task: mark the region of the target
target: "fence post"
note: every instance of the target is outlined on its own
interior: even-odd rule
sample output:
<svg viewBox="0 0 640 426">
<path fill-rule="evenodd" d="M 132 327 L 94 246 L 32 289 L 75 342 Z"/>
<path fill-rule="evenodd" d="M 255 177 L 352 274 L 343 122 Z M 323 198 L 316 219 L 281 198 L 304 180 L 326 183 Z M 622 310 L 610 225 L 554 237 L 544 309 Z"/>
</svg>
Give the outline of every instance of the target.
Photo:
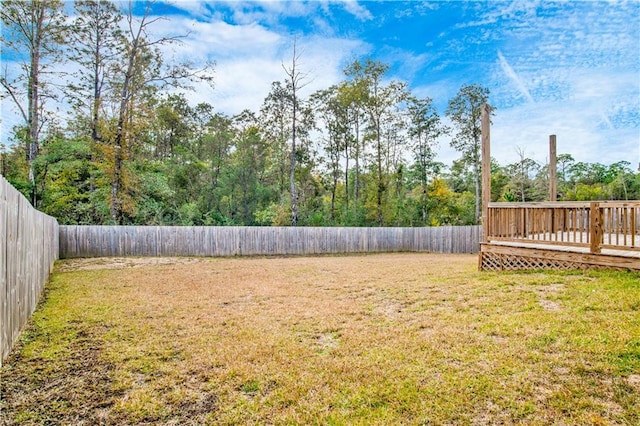
<svg viewBox="0 0 640 426">
<path fill-rule="evenodd" d="M 591 202 L 590 205 L 589 223 L 590 241 L 590 252 L 596 254 L 601 253 L 601 246 L 603 235 L 603 226 L 604 218 L 603 211 L 600 207 L 600 203 L 596 202 Z"/>
</svg>

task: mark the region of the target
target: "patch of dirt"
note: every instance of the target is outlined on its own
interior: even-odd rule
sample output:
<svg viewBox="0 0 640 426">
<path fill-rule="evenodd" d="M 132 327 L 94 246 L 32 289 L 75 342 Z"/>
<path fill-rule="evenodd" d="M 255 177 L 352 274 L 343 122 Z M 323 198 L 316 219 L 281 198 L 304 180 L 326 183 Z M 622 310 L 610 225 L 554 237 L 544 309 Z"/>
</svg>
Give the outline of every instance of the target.
<svg viewBox="0 0 640 426">
<path fill-rule="evenodd" d="M 215 410 L 217 405 L 218 399 L 215 394 L 209 393 L 201 393 L 198 399 L 194 401 L 190 401 L 184 402 L 179 406 L 179 411 L 183 413 L 189 413 L 189 415 L 205 415 Z"/>
<path fill-rule="evenodd" d="M 32 424 L 66 424 L 83 425 L 104 424 L 104 413 L 110 410 L 119 394 L 111 390 L 111 380 L 110 376 L 114 366 L 100 359 L 101 342 L 83 330 L 78 330 L 76 339 L 72 343 L 69 350 L 72 354 L 63 362 L 38 358 L 22 359 L 18 350 L 7 361 L 0 386 L 0 393 L 2 397 L 0 404 L 0 424 L 4 425 L 23 424 L 16 418 L 19 413 L 28 413 Z"/>
<path fill-rule="evenodd" d="M 556 293 L 565 289 L 565 285 L 563 284 L 549 284 L 551 285 L 541 286 L 535 289 L 539 293 Z"/>
<path fill-rule="evenodd" d="M 396 301 L 388 300 L 383 300 L 379 305 L 375 307 L 374 312 L 382 315 L 392 320 L 398 318 L 403 311 L 405 307 L 402 303 Z"/>
<path fill-rule="evenodd" d="M 550 295 L 554 295 L 559 292 L 565 289 L 565 284 L 549 284 L 551 285 L 542 286 L 535 289 L 538 296 L 538 302 L 541 307 L 546 310 L 555 312 L 563 309 L 559 303 L 549 299 L 545 296 Z"/>
<path fill-rule="evenodd" d="M 65 272 L 91 270 L 99 270 L 103 269 L 108 270 L 152 266 L 194 264 L 201 264 L 210 262 L 216 258 L 206 257 L 99 257 L 97 258 L 83 258 L 63 259 L 57 262 L 55 272 Z M 442 264 L 441 273 L 445 275 L 448 270 L 455 270 L 456 265 L 463 259 L 474 258 L 476 255 L 444 254 L 420 254 L 420 256 L 437 256 L 438 262 Z M 327 255 L 326 257 L 335 257 L 349 259 L 367 258 L 366 254 L 350 253 L 352 254 L 345 254 Z M 394 257 L 402 261 L 403 257 L 407 255 L 406 253 L 392 253 L 388 254 L 379 254 L 373 255 L 382 258 L 393 259 Z M 301 256 L 268 256 L 269 259 L 304 259 L 307 257 Z M 327 269 L 324 269 L 318 272 L 334 275 L 338 273 Z M 359 289 L 359 291 L 370 293 L 372 289 Z M 324 256 L 315 256 L 314 258 L 321 260 Z M 253 259 L 262 259 L 263 257 L 257 256 Z M 245 256 L 244 260 L 249 260 Z"/>
<path fill-rule="evenodd" d="M 59 261 L 56 266 L 56 272 L 86 271 L 87 270 L 107 270 L 133 268 L 148 266 L 155 266 L 179 264 L 194 264 L 210 261 L 206 258 L 159 257 L 103 257 L 101 258 L 85 258 L 67 259 Z"/>
<path fill-rule="evenodd" d="M 538 302 L 542 308 L 548 311 L 560 311 L 562 306 L 558 303 L 544 298 L 540 298 Z"/>
<path fill-rule="evenodd" d="M 4 426 L 29 424 L 74 425 L 110 425 L 131 424 L 127 414 L 117 411 L 117 400 L 127 397 L 123 391 L 114 389 L 112 377 L 116 366 L 106 361 L 102 355 L 100 332 L 93 336 L 85 330 L 79 330 L 69 349 L 70 355 L 63 360 L 58 359 L 50 360 L 39 358 L 24 359 L 20 357 L 20 351 L 16 350 L 3 367 L 3 374 L 0 386 L 0 425 Z M 210 413 L 217 409 L 218 398 L 196 372 L 175 384 L 176 389 L 180 388 L 186 395 L 184 399 L 167 404 L 166 419 L 154 418 L 145 419 L 138 424 L 157 424 L 161 419 L 163 424 L 188 425 L 203 424 Z M 20 418 L 23 413 L 28 413 L 26 418 Z"/>
<path fill-rule="evenodd" d="M 640 392 L 640 375 L 636 374 L 631 374 L 627 379 L 628 384 L 633 387 L 639 390 Z"/>
<path fill-rule="evenodd" d="M 327 352 L 338 347 L 339 345 L 339 336 L 335 333 L 328 332 L 320 334 L 316 338 L 316 343 L 319 347 L 320 352 Z"/>
</svg>

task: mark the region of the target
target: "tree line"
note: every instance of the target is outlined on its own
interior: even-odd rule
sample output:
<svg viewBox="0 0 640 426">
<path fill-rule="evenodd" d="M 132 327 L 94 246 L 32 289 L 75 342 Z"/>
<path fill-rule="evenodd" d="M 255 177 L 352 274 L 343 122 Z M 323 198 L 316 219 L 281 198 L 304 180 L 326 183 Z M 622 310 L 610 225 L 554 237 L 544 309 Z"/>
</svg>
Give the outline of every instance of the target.
<svg viewBox="0 0 640 426">
<path fill-rule="evenodd" d="M 4 1 L 1 16 L 3 24 L 2 48 L 22 63 L 18 74 L 0 76 L 3 100 L 14 103 L 24 122 L 13 129 L 11 146 L 1 149 L 0 172 L 43 211 L 68 224 L 296 225 L 337 226 L 410 226 L 475 224 L 479 220 L 481 108 L 489 99 L 489 89 L 476 84 L 462 86 L 443 113 L 451 125 L 446 126 L 432 99 L 415 97 L 405 82 L 388 78 L 389 65 L 366 57 L 346 65 L 342 82 L 303 97 L 310 76 L 301 69 L 301 58 L 295 42 L 290 61 L 283 63 L 283 80 L 273 82 L 259 111 L 246 110 L 233 117 L 217 112 L 210 103 L 191 104 L 183 91 L 196 81 L 212 83 L 213 63 L 197 68 L 188 63 L 169 64 L 159 47 L 180 42 L 180 37 L 153 38 L 151 29 L 162 20 L 153 14 L 154 2 L 132 3 L 123 11 L 110 1 L 87 0 L 75 1 L 73 17 L 68 17 L 60 0 Z M 640 176 L 624 161 L 610 165 L 576 162 L 569 154 L 558 156 L 560 200 L 640 199 Z M 519 161 L 505 166 L 492 162 L 492 199 L 504 201 L 541 201 L 547 197 L 548 167 L 529 158 L 520 150 Z M 461 156 L 449 166 L 437 161 L 437 141 L 446 135 Z M 72 114 L 63 124 L 53 107 L 66 102 Z M 68 62 L 73 72 L 56 71 L 53 65 Z"/>
</svg>

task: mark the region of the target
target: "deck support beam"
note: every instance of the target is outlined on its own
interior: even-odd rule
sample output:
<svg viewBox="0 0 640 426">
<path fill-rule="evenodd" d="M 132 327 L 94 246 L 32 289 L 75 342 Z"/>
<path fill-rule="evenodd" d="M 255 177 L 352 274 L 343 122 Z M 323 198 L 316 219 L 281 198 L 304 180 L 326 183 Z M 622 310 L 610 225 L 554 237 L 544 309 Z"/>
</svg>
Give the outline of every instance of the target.
<svg viewBox="0 0 640 426">
<path fill-rule="evenodd" d="M 550 155 L 549 158 L 549 200 L 553 202 L 557 201 L 557 154 L 556 139 L 556 135 L 550 135 L 549 138 Z"/>
<path fill-rule="evenodd" d="M 481 220 L 483 227 L 482 243 L 487 243 L 489 234 L 488 211 L 489 202 L 491 201 L 491 168 L 490 145 L 490 124 L 491 106 L 488 104 L 484 104 L 482 111 L 482 163 L 481 167 L 482 177 L 482 186 L 481 190 L 482 194 L 482 216 Z"/>
</svg>

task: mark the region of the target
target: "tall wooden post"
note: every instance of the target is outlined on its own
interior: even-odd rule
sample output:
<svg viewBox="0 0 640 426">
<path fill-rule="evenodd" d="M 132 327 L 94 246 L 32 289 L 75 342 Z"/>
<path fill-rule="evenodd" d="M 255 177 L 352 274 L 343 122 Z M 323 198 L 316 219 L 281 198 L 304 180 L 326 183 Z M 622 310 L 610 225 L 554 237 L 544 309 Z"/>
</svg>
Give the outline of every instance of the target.
<svg viewBox="0 0 640 426">
<path fill-rule="evenodd" d="M 556 135 L 549 135 L 549 147 L 550 151 L 549 164 L 549 200 L 553 202 L 557 201 L 557 160 L 556 139 Z"/>
<path fill-rule="evenodd" d="M 590 237 L 590 253 L 597 254 L 601 253 L 601 247 L 603 236 L 604 215 L 599 202 L 591 202 L 590 205 L 589 227 Z"/>
<path fill-rule="evenodd" d="M 491 168 L 490 145 L 490 122 L 491 108 L 489 104 L 484 104 L 482 111 L 482 196 L 482 224 L 483 230 L 482 243 L 488 243 L 489 230 L 488 215 L 488 206 L 491 199 Z"/>
<path fill-rule="evenodd" d="M 556 139 L 556 135 L 550 135 L 549 138 L 549 199 L 552 203 L 557 201 L 557 162 Z M 554 235 L 557 230 L 557 226 L 556 209 L 551 209 L 551 231 Z"/>
</svg>

